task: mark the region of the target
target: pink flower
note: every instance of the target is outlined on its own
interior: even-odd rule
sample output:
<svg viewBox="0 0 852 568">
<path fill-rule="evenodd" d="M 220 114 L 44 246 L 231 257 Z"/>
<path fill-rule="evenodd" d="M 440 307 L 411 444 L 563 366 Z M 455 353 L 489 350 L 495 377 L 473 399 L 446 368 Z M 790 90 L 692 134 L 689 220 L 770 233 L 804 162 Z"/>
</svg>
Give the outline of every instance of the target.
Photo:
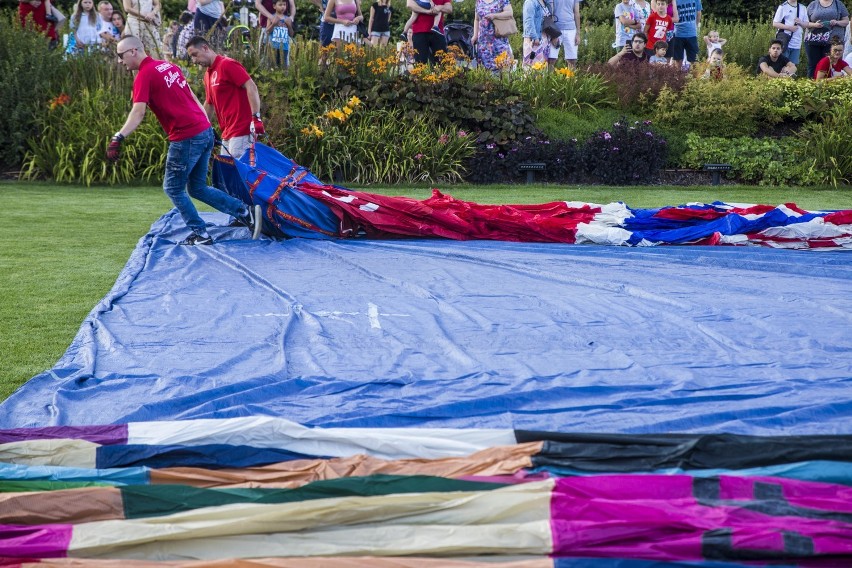
<svg viewBox="0 0 852 568">
<path fill-rule="evenodd" d="M 443 134 L 439 137 L 438 142 L 443 145 L 448 143 L 449 139 L 448 135 L 444 134 Z"/>
<path fill-rule="evenodd" d="M 467 136 L 468 134 L 467 132 L 463 130 L 459 130 L 457 135 L 459 136 L 457 137 L 463 138 Z"/>
<path fill-rule="evenodd" d="M 414 156 L 414 158 L 417 160 L 423 160 L 421 159 L 425 156 L 421 153 L 419 153 Z"/>
</svg>

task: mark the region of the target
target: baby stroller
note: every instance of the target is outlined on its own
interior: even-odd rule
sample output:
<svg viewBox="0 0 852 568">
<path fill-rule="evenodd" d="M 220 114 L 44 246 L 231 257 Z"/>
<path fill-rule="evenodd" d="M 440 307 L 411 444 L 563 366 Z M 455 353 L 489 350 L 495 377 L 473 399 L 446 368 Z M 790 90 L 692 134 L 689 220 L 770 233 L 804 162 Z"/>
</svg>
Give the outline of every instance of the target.
<svg viewBox="0 0 852 568">
<path fill-rule="evenodd" d="M 474 59 L 474 52 L 472 40 L 473 36 L 473 26 L 469 24 L 461 22 L 452 22 L 446 24 L 444 30 L 446 40 L 449 48 L 454 45 L 458 47 L 466 56 L 472 60 Z"/>
</svg>

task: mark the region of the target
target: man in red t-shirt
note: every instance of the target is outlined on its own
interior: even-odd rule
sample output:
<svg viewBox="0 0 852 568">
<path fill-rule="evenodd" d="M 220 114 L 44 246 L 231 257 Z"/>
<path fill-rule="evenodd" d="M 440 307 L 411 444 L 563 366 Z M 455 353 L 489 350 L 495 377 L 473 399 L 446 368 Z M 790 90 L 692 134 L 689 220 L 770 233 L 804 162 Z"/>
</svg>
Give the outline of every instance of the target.
<svg viewBox="0 0 852 568">
<path fill-rule="evenodd" d="M 253 129 L 255 137 L 265 134 L 260 112 L 260 99 L 257 87 L 242 64 L 230 58 L 217 54 L 204 37 L 195 36 L 187 44 L 187 53 L 192 62 L 207 68 L 204 77 L 206 96 L 204 107 L 208 117 L 212 120 L 214 113 L 218 120 L 223 142 L 222 154 L 228 153 L 237 160 L 250 148 Z"/>
<path fill-rule="evenodd" d="M 426 9 L 419 5 L 416 0 L 407 0 L 407 8 L 418 15 L 411 27 L 412 35 L 412 45 L 415 51 L 415 62 L 433 64 L 437 62 L 435 55 L 438 51 L 447 51 L 447 44 L 444 32 L 444 18 L 453 12 L 452 0 L 432 0 L 434 7 Z M 442 15 L 438 27 L 440 33 L 436 33 L 433 29 L 434 17 L 437 13 Z"/>
<path fill-rule="evenodd" d="M 154 113 L 168 137 L 169 143 L 164 180 L 164 190 L 192 232 L 181 244 L 190 245 L 212 244 L 213 240 L 207 231 L 207 225 L 200 217 L 190 197 L 194 197 L 218 210 L 231 215 L 250 228 L 253 238 L 257 238 L 260 231 L 260 206 L 248 207 L 241 201 L 215 188 L 207 186 L 208 160 L 214 144 L 214 135 L 206 113 L 178 67 L 170 62 L 155 60 L 148 56 L 140 39 L 128 35 L 117 44 L 117 57 L 129 71 L 137 71 L 132 92 L 133 105 L 124 125 L 111 139 L 108 147 L 107 158 L 114 162 L 118 161 L 122 143 L 141 123 L 148 107 Z"/>
</svg>

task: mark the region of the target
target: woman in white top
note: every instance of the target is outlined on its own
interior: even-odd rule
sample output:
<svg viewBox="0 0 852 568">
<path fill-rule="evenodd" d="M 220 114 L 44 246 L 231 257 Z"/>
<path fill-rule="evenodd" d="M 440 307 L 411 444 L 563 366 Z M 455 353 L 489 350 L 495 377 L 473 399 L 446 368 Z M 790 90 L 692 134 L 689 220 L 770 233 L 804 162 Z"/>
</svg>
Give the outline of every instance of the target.
<svg viewBox="0 0 852 568">
<path fill-rule="evenodd" d="M 162 55 L 160 50 L 161 42 L 159 31 L 161 20 L 161 9 L 160 0 L 123 0 L 123 6 L 127 15 L 126 22 L 126 34 L 138 37 L 143 43 L 146 53 L 157 59 L 162 59 Z"/>
<path fill-rule="evenodd" d="M 324 14 L 325 22 L 334 24 L 332 40 L 335 44 L 355 42 L 358 38 L 358 26 L 364 19 L 361 9 L 360 4 L 357 0 L 329 0 Z"/>
<path fill-rule="evenodd" d="M 782 54 L 796 65 L 799 65 L 804 29 L 807 25 L 808 21 L 807 7 L 795 0 L 788 0 L 777 7 L 773 22 L 773 27 L 791 35 L 787 47 Z"/>
</svg>

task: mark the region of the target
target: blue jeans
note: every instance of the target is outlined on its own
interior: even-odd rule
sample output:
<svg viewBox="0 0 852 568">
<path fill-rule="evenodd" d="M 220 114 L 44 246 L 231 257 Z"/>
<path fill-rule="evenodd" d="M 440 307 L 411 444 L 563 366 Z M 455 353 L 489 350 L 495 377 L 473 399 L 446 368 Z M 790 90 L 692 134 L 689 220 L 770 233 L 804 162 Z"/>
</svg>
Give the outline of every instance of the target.
<svg viewBox="0 0 852 568">
<path fill-rule="evenodd" d="M 783 55 L 796 65 L 798 66 L 800 60 L 801 48 L 797 48 L 795 49 L 791 48 L 787 48 L 783 53 Z"/>
<path fill-rule="evenodd" d="M 206 234 L 206 225 L 199 215 L 190 197 L 196 198 L 218 210 L 234 217 L 243 217 L 248 209 L 242 202 L 218 189 L 207 186 L 208 163 L 214 144 L 214 135 L 211 127 L 193 137 L 182 141 L 170 142 L 166 162 L 166 168 L 163 187 L 166 194 L 180 213 L 187 226 L 194 232 L 200 234 Z"/>
<path fill-rule="evenodd" d="M 320 38 L 321 46 L 326 47 L 331 44 L 333 35 L 334 25 L 333 23 L 321 22 L 320 29 Z"/>
</svg>

